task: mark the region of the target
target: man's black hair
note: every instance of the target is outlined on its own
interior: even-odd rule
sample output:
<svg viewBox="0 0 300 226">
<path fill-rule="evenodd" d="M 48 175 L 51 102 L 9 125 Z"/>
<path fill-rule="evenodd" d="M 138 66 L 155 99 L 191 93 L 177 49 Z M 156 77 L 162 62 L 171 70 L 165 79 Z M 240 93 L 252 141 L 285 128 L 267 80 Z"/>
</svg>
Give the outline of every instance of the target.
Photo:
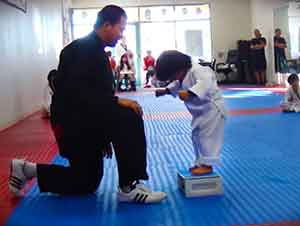
<svg viewBox="0 0 300 226">
<path fill-rule="evenodd" d="M 275 31 L 275 33 L 280 32 L 281 32 L 281 29 L 280 28 L 276 28 Z"/>
<path fill-rule="evenodd" d="M 164 51 L 159 57 L 157 60 L 156 65 L 156 76 L 158 80 L 163 81 L 171 80 L 172 78 L 178 71 L 183 70 L 187 70 L 191 68 L 192 64 L 191 57 L 178 51 L 174 50 L 167 50 L 169 51 Z"/>
<path fill-rule="evenodd" d="M 102 10 L 98 12 L 96 23 L 95 22 L 94 28 L 96 29 L 102 26 L 103 26 L 104 23 L 111 23 L 109 24 L 113 25 L 117 24 L 120 20 L 122 16 L 126 18 L 127 18 L 126 12 L 121 7 L 114 5 L 106 5 Z"/>
</svg>

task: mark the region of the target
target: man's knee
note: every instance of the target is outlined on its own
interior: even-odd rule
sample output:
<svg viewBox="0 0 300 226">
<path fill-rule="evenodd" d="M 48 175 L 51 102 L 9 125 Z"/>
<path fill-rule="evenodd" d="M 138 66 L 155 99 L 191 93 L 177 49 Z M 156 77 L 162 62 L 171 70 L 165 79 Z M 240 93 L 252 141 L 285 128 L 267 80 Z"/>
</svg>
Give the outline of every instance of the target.
<svg viewBox="0 0 300 226">
<path fill-rule="evenodd" d="M 79 173 L 80 175 L 77 174 L 77 180 L 75 184 L 75 189 L 77 192 L 75 193 L 82 194 L 90 194 L 95 192 L 98 188 L 100 184 L 103 174 L 102 172 L 99 172 L 95 173 Z M 75 179 L 76 181 L 76 176 Z"/>
</svg>

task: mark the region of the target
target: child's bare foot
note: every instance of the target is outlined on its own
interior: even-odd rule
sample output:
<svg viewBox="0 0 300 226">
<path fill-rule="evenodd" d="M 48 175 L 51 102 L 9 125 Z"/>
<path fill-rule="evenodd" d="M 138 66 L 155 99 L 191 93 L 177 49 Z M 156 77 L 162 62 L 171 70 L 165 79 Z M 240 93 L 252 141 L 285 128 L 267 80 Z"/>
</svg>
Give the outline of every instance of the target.
<svg viewBox="0 0 300 226">
<path fill-rule="evenodd" d="M 212 166 L 204 165 L 200 165 L 202 166 L 195 166 L 190 168 L 189 171 L 190 169 L 191 174 L 195 175 L 199 175 L 208 174 L 212 172 L 213 171 Z"/>
</svg>

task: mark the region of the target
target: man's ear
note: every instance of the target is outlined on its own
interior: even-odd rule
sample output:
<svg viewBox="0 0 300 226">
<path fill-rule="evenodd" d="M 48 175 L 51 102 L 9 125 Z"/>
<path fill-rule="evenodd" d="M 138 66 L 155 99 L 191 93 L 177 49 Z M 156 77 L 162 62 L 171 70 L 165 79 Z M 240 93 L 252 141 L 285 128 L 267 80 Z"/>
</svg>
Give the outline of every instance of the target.
<svg viewBox="0 0 300 226">
<path fill-rule="evenodd" d="M 102 27 L 106 30 L 110 28 L 111 28 L 112 25 L 108 22 L 105 22 Z"/>
</svg>

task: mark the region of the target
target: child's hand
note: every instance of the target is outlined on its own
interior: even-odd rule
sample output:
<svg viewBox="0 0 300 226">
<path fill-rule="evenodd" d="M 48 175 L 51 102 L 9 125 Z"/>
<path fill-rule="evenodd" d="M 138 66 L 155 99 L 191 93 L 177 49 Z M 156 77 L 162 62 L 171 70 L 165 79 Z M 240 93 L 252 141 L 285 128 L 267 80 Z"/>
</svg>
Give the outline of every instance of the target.
<svg viewBox="0 0 300 226">
<path fill-rule="evenodd" d="M 185 90 L 181 90 L 180 92 L 179 90 L 178 96 L 179 94 L 179 98 L 183 101 L 186 101 L 189 97 L 190 96 L 189 92 Z"/>
<path fill-rule="evenodd" d="M 167 93 L 166 89 L 157 89 L 155 92 L 155 96 L 158 97 L 162 96 L 167 94 Z"/>
</svg>

